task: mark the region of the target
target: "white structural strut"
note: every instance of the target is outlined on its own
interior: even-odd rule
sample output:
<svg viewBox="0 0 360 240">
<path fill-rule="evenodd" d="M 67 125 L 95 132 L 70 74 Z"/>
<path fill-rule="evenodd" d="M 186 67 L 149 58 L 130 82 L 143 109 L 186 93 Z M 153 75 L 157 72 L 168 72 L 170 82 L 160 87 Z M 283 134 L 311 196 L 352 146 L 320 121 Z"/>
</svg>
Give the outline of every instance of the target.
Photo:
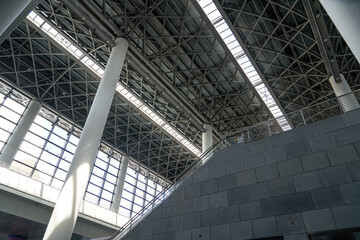
<svg viewBox="0 0 360 240">
<path fill-rule="evenodd" d="M 13 31 L 18 24 L 24 20 L 29 13 L 40 1 L 41 0 L 19 0 L 13 1 L 10 0 L 6 1 L 1 1 L 0 14 L 0 45 L 6 37 Z"/>
<path fill-rule="evenodd" d="M 52 214 L 43 239 L 46 240 L 70 240 L 75 224 L 80 206 L 83 199 L 90 176 L 92 168 L 101 139 L 114 94 L 124 62 L 128 46 L 127 40 L 120 38 L 116 40 L 116 45 L 112 50 L 99 86 L 84 127 L 68 173 Z"/>
<path fill-rule="evenodd" d="M 32 100 L 29 104 L 28 108 L 25 111 L 23 115 L 20 119 L 16 127 L 13 132 L 9 138 L 2 151 L 0 157 L 0 161 L 4 166 L 9 167 L 13 160 L 24 138 L 31 126 L 41 107 L 41 103 L 35 100 Z"/>
<path fill-rule="evenodd" d="M 341 82 L 336 82 L 333 76 L 330 77 L 329 80 L 332 87 L 336 96 L 337 97 L 338 97 L 339 102 L 344 112 L 347 112 L 356 109 L 360 108 L 360 106 L 356 98 L 352 92 L 343 74 L 340 74 Z"/>
<path fill-rule="evenodd" d="M 360 0 L 320 0 L 321 3 L 337 28 L 340 33 L 358 61 L 360 63 L 360 47 L 359 43 L 360 35 L 360 14 L 359 16 L 360 10 Z"/>
<path fill-rule="evenodd" d="M 123 156 L 121 160 L 121 164 L 118 176 L 115 192 L 112 203 L 111 208 L 114 212 L 118 212 L 119 210 L 120 203 L 123 190 L 125 181 L 126 173 L 129 161 L 129 157 L 127 156 Z"/>
<path fill-rule="evenodd" d="M 204 131 L 202 134 L 202 151 L 203 153 L 207 150 L 213 145 L 213 141 L 212 126 L 209 124 L 204 124 L 205 133 Z"/>
</svg>

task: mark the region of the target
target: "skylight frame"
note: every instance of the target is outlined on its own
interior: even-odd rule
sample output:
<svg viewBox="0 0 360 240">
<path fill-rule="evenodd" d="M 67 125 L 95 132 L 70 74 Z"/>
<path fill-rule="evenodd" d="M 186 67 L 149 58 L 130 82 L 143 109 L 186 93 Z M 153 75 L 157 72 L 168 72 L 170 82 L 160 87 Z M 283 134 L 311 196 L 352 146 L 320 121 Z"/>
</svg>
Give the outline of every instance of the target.
<svg viewBox="0 0 360 240">
<path fill-rule="evenodd" d="M 197 2 L 216 30 L 229 50 L 232 54 L 243 71 L 263 101 L 270 111 L 273 116 L 276 120 L 283 131 L 286 131 L 292 129 L 291 125 L 289 123 L 278 105 L 262 79 L 236 38 L 234 34 L 216 6 L 212 0 L 197 0 Z"/>
<path fill-rule="evenodd" d="M 137 108 L 152 120 L 156 124 L 162 129 L 164 130 L 179 142 L 183 146 L 194 154 L 199 157 L 202 153 L 200 149 L 194 144 L 190 141 L 178 130 L 174 127 L 163 117 L 153 109 L 152 109 L 126 87 L 122 82 L 118 82 L 116 90 L 119 93 Z M 79 48 L 64 37 L 63 34 L 53 27 L 40 15 L 32 11 L 28 14 L 27 19 L 29 20 L 61 46 L 98 76 L 101 78 L 104 73 L 104 69 L 103 67 L 81 51 Z"/>
</svg>

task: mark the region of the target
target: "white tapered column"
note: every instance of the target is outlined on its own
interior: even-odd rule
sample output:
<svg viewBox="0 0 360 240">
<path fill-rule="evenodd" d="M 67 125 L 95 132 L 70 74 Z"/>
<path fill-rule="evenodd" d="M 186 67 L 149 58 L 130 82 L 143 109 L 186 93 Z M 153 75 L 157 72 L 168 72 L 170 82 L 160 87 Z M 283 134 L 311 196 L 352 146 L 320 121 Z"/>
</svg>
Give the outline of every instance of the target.
<svg viewBox="0 0 360 240">
<path fill-rule="evenodd" d="M 3 0 L 5 1 L 1 1 L 0 10 L 0 45 L 6 37 L 18 26 L 35 7 L 40 1 L 41 0 Z"/>
<path fill-rule="evenodd" d="M 356 58 L 360 63 L 360 46 L 359 42 L 360 36 L 360 0 L 320 0 L 321 3 L 338 30 L 353 53 Z"/>
<path fill-rule="evenodd" d="M 202 153 L 203 153 L 207 150 L 213 145 L 213 141 L 212 126 L 209 124 L 204 124 L 204 129 L 206 131 L 202 133 Z"/>
<path fill-rule="evenodd" d="M 341 82 L 336 82 L 333 76 L 331 76 L 329 80 L 332 87 L 336 96 L 337 97 L 338 97 L 339 102 L 344 112 L 347 112 L 360 108 L 360 106 L 356 98 L 352 92 L 343 74 L 340 74 Z"/>
<path fill-rule="evenodd" d="M 119 210 L 120 203 L 123 190 L 125 181 L 126 173 L 129 161 L 129 157 L 127 156 L 123 156 L 121 160 L 121 163 L 119 172 L 116 186 L 115 193 L 113 197 L 113 201 L 111 206 L 111 210 L 115 212 L 118 212 Z"/>
<path fill-rule="evenodd" d="M 11 135 L 8 140 L 0 154 L 0 163 L 6 167 L 9 167 L 13 160 L 22 142 L 30 128 L 41 107 L 41 103 L 33 99 L 29 104 L 25 111 L 23 115 L 20 119 L 16 127 Z"/>
<path fill-rule="evenodd" d="M 101 139 L 114 94 L 124 62 L 128 46 L 127 40 L 121 38 L 116 40 L 116 45 L 112 50 L 104 73 L 97 91 L 82 133 L 63 187 L 61 191 L 52 214 L 43 239 L 46 240 L 70 240 L 75 224 L 80 206 L 83 199 L 90 176 L 92 168 Z"/>
</svg>

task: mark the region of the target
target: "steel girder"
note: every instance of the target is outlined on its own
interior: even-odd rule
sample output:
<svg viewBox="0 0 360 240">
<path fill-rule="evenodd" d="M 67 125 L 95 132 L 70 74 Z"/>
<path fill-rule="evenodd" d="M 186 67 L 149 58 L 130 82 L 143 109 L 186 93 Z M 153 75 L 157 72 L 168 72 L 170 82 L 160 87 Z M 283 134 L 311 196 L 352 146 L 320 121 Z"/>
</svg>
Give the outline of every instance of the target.
<svg viewBox="0 0 360 240">
<path fill-rule="evenodd" d="M 227 16 L 229 25 L 238 32 L 238 38 L 246 47 L 250 54 L 253 61 L 259 68 L 282 108 L 288 113 L 322 102 L 334 97 L 333 91 L 328 81 L 330 75 L 344 73 L 353 91 L 359 88 L 360 66 L 318 1 L 282 0 L 260 0 L 254 1 L 240 0 L 215 0 L 215 2 Z M 339 114 L 339 110 L 333 109 L 330 105 L 327 109 L 322 105 L 313 115 L 305 117 L 318 120 Z M 322 55 L 321 50 L 327 51 L 327 58 Z M 293 125 L 297 126 L 300 122 L 293 119 Z M 328 40 L 332 45 L 325 48 Z"/>
</svg>

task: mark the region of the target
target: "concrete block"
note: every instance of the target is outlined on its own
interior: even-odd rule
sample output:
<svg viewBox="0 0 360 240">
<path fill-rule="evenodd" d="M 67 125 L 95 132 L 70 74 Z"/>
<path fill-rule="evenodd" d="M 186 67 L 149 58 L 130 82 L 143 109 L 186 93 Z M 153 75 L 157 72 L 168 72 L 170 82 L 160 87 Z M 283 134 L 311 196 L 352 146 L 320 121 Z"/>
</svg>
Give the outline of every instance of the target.
<svg viewBox="0 0 360 240">
<path fill-rule="evenodd" d="M 298 128 L 296 128 L 292 130 L 295 142 L 296 141 L 306 140 L 308 139 L 319 135 L 316 125 L 317 124 L 312 124 Z"/>
<path fill-rule="evenodd" d="M 218 191 L 221 191 L 230 189 L 235 188 L 237 187 L 236 176 L 235 174 L 230 174 L 232 175 L 227 175 L 223 177 L 218 178 Z"/>
<path fill-rule="evenodd" d="M 340 115 L 337 116 L 325 119 L 316 123 L 317 128 L 320 135 L 330 132 L 340 129 L 344 128 L 345 126 Z"/>
<path fill-rule="evenodd" d="M 193 184 L 185 187 L 184 198 L 187 199 L 196 197 L 200 196 L 200 183 L 195 183 L 197 184 Z"/>
<path fill-rule="evenodd" d="M 204 196 L 193 198 L 193 211 L 200 211 L 204 210 L 209 209 L 210 203 L 209 199 L 209 195 L 204 195 Z"/>
<path fill-rule="evenodd" d="M 307 234 L 292 234 L 294 235 L 290 235 L 284 236 L 284 240 L 309 240 L 309 239 Z"/>
<path fill-rule="evenodd" d="M 294 213 L 296 214 L 291 214 L 279 216 L 276 217 L 276 221 L 279 233 L 279 235 L 287 235 L 291 234 L 304 233 L 305 231 L 305 227 L 301 213 Z"/>
<path fill-rule="evenodd" d="M 270 138 L 267 138 L 253 142 L 250 144 L 246 144 L 250 150 L 250 153 L 254 153 L 263 152 L 267 150 L 269 150 L 273 148 L 272 139 Z"/>
<path fill-rule="evenodd" d="M 259 167 L 266 165 L 265 164 L 263 153 L 264 152 L 258 152 L 253 154 L 244 156 L 244 159 L 245 169 L 251 169 Z"/>
<path fill-rule="evenodd" d="M 334 207 L 331 209 L 336 225 L 339 229 L 346 228 L 359 227 L 360 225 L 360 204 L 354 204 L 352 205 L 348 205 L 344 206 Z"/>
<path fill-rule="evenodd" d="M 226 174 L 231 174 L 240 172 L 244 170 L 245 168 L 244 161 L 243 157 L 230 161 L 226 162 L 225 165 L 226 170 Z"/>
<path fill-rule="evenodd" d="M 216 209 L 212 209 L 204 211 L 201 212 L 201 227 L 205 227 L 214 225 L 218 225 L 219 223 L 219 215 L 218 208 Z"/>
<path fill-rule="evenodd" d="M 161 214 L 161 207 L 159 207 L 157 208 L 150 213 L 147 217 L 146 220 L 150 221 L 154 220 L 159 219 L 162 217 Z"/>
<path fill-rule="evenodd" d="M 168 217 L 175 216 L 176 214 L 176 203 L 174 202 L 172 203 L 162 204 L 161 209 L 162 207 L 162 217 Z"/>
<path fill-rule="evenodd" d="M 340 189 L 343 197 L 346 204 L 356 203 L 360 203 L 360 182 L 353 182 L 351 183 L 345 184 L 340 186 Z"/>
<path fill-rule="evenodd" d="M 287 208 L 287 204 L 286 204 L 284 199 L 281 195 L 281 197 L 277 197 L 269 199 L 265 199 L 260 201 L 261 207 L 261 209 L 263 217 L 267 217 L 280 215 L 284 214 L 289 213 Z"/>
<path fill-rule="evenodd" d="M 224 176 L 225 176 L 225 163 L 221 163 L 219 164 L 214 165 L 210 166 L 209 167 L 208 177 L 209 179 L 218 178 Z"/>
<path fill-rule="evenodd" d="M 210 227 L 206 227 L 202 228 L 198 228 L 192 229 L 192 240 L 210 240 Z"/>
<path fill-rule="evenodd" d="M 192 184 L 193 180 L 192 182 L 193 178 L 192 180 L 192 174 L 191 176 L 187 176 L 186 181 L 185 179 L 182 185 L 184 187 Z"/>
<path fill-rule="evenodd" d="M 294 142 L 294 139 L 292 131 L 286 131 L 281 133 L 280 133 L 273 136 L 271 138 L 273 146 L 273 148 L 275 148 L 289 144 Z"/>
<path fill-rule="evenodd" d="M 231 205 L 233 206 L 224 207 L 219 209 L 220 220 L 220 224 L 230 223 L 237 222 L 240 220 L 239 210 L 239 206 L 237 205 Z"/>
<path fill-rule="evenodd" d="M 269 165 L 261 167 L 254 169 L 256 170 L 256 174 L 258 182 L 270 181 L 271 180 L 279 178 L 279 174 L 278 172 L 277 165 L 275 164 L 271 165 Z"/>
<path fill-rule="evenodd" d="M 217 179 L 213 179 L 203 182 L 200 183 L 200 191 L 201 195 L 205 195 L 213 193 L 218 191 L 217 184 Z"/>
<path fill-rule="evenodd" d="M 182 230 L 184 231 L 179 231 L 175 232 L 175 240 L 191 240 L 192 234 L 191 235 L 191 230 Z"/>
<path fill-rule="evenodd" d="M 268 198 L 270 198 L 270 191 L 268 182 L 264 182 L 264 183 L 257 184 L 249 186 L 248 185 L 249 196 L 249 200 L 252 201 Z"/>
<path fill-rule="evenodd" d="M 268 218 L 264 218 L 252 220 L 254 236 L 256 238 L 258 238 L 273 237 L 278 235 L 277 227 L 276 224 L 275 217 L 270 217 Z"/>
<path fill-rule="evenodd" d="M 175 239 L 175 232 L 166 232 L 168 233 L 164 233 L 157 235 L 159 236 L 159 240 L 171 240 Z"/>
<path fill-rule="evenodd" d="M 206 181 L 207 179 L 208 181 L 208 169 L 210 169 L 206 166 L 202 166 L 193 176 L 193 183 L 197 183 Z"/>
<path fill-rule="evenodd" d="M 210 195 L 210 208 L 215 208 L 228 206 L 228 198 L 227 191 L 223 191 L 223 192 L 214 193 Z"/>
<path fill-rule="evenodd" d="M 302 213 L 305 225 L 306 231 L 309 232 L 316 232 L 330 230 L 335 230 L 336 228 L 330 209 L 321 209 L 319 210 L 315 210 Z"/>
<path fill-rule="evenodd" d="M 355 162 L 347 164 L 347 166 L 349 170 L 351 176 L 354 181 L 360 181 L 360 162 L 358 161 L 356 162 Z"/>
<path fill-rule="evenodd" d="M 354 144 L 358 154 L 360 155 L 360 142 L 355 142 Z"/>
<path fill-rule="evenodd" d="M 285 145 L 285 151 L 288 159 L 296 158 L 311 153 L 311 149 L 307 140 L 301 140 L 303 141 L 298 141 L 291 144 Z"/>
<path fill-rule="evenodd" d="M 305 172 L 312 171 L 320 169 L 329 167 L 330 165 L 329 161 L 325 152 L 319 152 L 311 154 L 304 156 L 303 156 L 300 158 Z"/>
<path fill-rule="evenodd" d="M 360 129 L 360 124 L 358 124 L 346 128 L 344 129 L 338 130 L 334 132 L 334 135 L 339 145 L 344 145 L 352 143 L 359 142 L 360 140 L 360 133 L 359 135 Z"/>
<path fill-rule="evenodd" d="M 319 170 L 319 173 L 323 186 L 327 186 L 338 185 L 352 181 L 350 174 L 346 166 L 344 165 L 339 165 L 341 166 L 337 166 Z"/>
<path fill-rule="evenodd" d="M 330 133 L 316 137 L 311 138 L 308 140 L 311 148 L 312 152 L 317 152 L 327 150 L 333 148 L 337 146 L 337 143 L 333 134 L 334 133 Z"/>
<path fill-rule="evenodd" d="M 298 158 L 294 158 L 296 159 L 293 159 L 277 163 L 279 172 L 280 173 L 280 177 L 285 177 L 294 175 L 299 174 L 303 172 L 303 170 L 300 159 Z"/>
<path fill-rule="evenodd" d="M 250 170 L 242 172 L 236 174 L 236 178 L 237 184 L 238 187 L 243 186 L 249 185 L 253 184 L 257 182 L 256 177 L 255 170 L 253 169 L 251 170 Z"/>
<path fill-rule="evenodd" d="M 344 201 L 342 195 L 338 186 L 332 186 L 330 187 L 322 188 L 311 191 L 311 193 L 315 207 L 316 208 L 324 208 L 336 206 L 344 204 Z"/>
<path fill-rule="evenodd" d="M 195 213 L 191 213 L 183 215 L 184 229 L 191 229 L 200 227 L 200 212 L 193 212 Z"/>
<path fill-rule="evenodd" d="M 286 153 L 285 152 L 285 148 L 283 147 L 278 147 L 280 148 L 271 149 L 264 152 L 264 156 L 265 162 L 266 164 L 270 164 L 282 161 L 287 159 Z"/>
<path fill-rule="evenodd" d="M 327 154 L 329 159 L 332 166 L 338 165 L 351 162 L 358 160 L 359 160 L 359 157 L 357 152 L 353 144 L 349 144 L 351 145 L 346 145 L 335 148 L 327 151 Z"/>
<path fill-rule="evenodd" d="M 223 224 L 221 225 L 211 226 L 211 240 L 220 240 L 218 239 L 226 240 L 230 240 L 230 225 L 228 224 Z"/>
<path fill-rule="evenodd" d="M 189 199 L 185 200 L 176 202 L 176 211 L 178 215 L 182 214 L 191 213 L 193 209 L 192 210 L 193 206 L 192 199 Z"/>
<path fill-rule="evenodd" d="M 355 110 L 353 111 L 348 112 L 344 114 L 342 114 L 340 115 L 346 127 L 352 126 L 353 125 L 360 124 L 360 112 L 359 110 Z"/>
<path fill-rule="evenodd" d="M 240 212 L 240 216 L 241 220 L 245 220 L 254 219 L 262 217 L 261 206 L 260 202 L 258 201 L 254 201 L 252 202 L 241 204 L 239 206 Z"/>
<path fill-rule="evenodd" d="M 251 239 L 253 238 L 252 225 L 251 221 L 242 221 L 244 222 L 240 222 L 234 223 L 230 225 L 231 233 L 231 240 L 242 240 Z"/>
<path fill-rule="evenodd" d="M 217 163 L 229 161 L 233 160 L 236 156 L 234 156 L 234 150 L 231 148 L 226 148 L 218 152 L 217 157 L 219 158 L 215 161 L 217 161 Z"/>
<path fill-rule="evenodd" d="M 159 240 L 159 236 L 157 235 L 153 235 L 149 236 L 145 236 L 142 238 L 140 239 L 143 240 Z"/>
<path fill-rule="evenodd" d="M 142 224 L 136 229 L 138 233 L 139 234 L 134 234 L 134 236 L 142 236 L 151 235 L 153 232 L 153 222 L 148 222 L 144 224 Z"/>
<path fill-rule="evenodd" d="M 180 216 L 170 217 L 168 220 L 167 231 L 171 232 L 174 231 L 178 231 L 183 230 L 183 217 L 182 215 Z"/>
<path fill-rule="evenodd" d="M 228 197 L 228 201 L 229 205 L 239 204 L 241 203 L 248 202 L 249 200 L 249 194 L 248 187 L 244 186 L 245 187 L 241 187 L 234 189 L 232 189 L 227 191 Z"/>
<path fill-rule="evenodd" d="M 153 221 L 153 234 L 158 234 L 167 232 L 167 228 L 168 220 L 167 218 L 163 218 L 161 219 L 160 219 Z"/>
<path fill-rule="evenodd" d="M 285 207 L 287 211 L 287 213 L 294 213 L 311 210 L 314 209 L 314 205 L 312 200 L 310 192 L 299 192 L 301 193 L 297 193 L 283 196 L 283 198 L 285 203 Z"/>
<path fill-rule="evenodd" d="M 176 191 L 175 190 L 169 198 L 169 201 L 172 202 L 181 201 L 179 200 L 184 200 L 184 187 L 179 187 Z"/>
<path fill-rule="evenodd" d="M 314 172 L 310 172 L 297 175 L 293 177 L 295 188 L 297 192 L 306 191 L 322 187 L 321 181 L 319 175 L 317 171 L 312 171 Z"/>
<path fill-rule="evenodd" d="M 289 194 L 295 192 L 295 187 L 293 181 L 294 180 L 290 177 L 286 178 L 283 178 L 271 181 L 270 180 L 269 186 L 270 184 L 270 191 L 272 196 L 277 196 Z"/>
</svg>

